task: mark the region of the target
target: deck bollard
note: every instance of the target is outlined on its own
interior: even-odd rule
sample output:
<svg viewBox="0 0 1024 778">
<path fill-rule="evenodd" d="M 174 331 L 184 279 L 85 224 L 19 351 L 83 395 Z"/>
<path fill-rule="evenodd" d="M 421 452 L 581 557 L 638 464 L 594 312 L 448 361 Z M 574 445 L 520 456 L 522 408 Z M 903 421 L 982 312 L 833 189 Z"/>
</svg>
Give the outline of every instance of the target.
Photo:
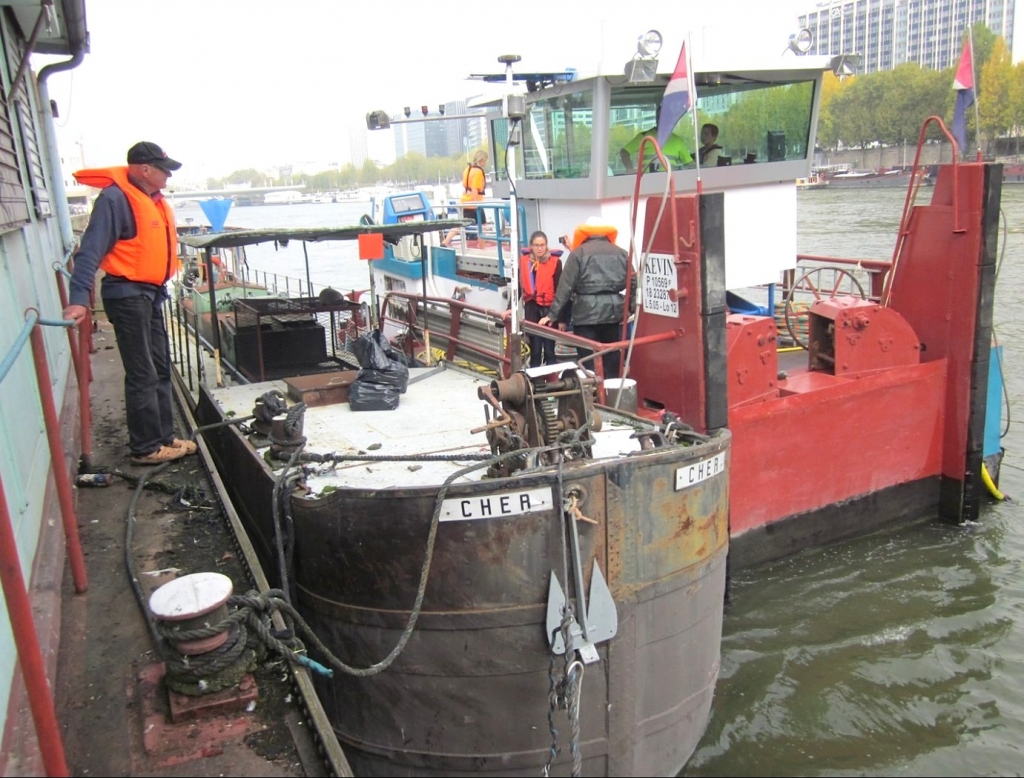
<svg viewBox="0 0 1024 778">
<path fill-rule="evenodd" d="M 228 615 L 227 603 L 233 592 L 233 582 L 223 574 L 206 572 L 187 575 L 164 584 L 154 591 L 149 600 L 150 611 L 167 629 L 168 639 L 181 655 L 194 656 L 210 652 L 220 647 L 228 640 L 229 633 L 226 629 L 211 636 L 197 639 L 186 634 L 177 640 L 173 633 L 187 633 L 194 630 L 206 630 L 225 621 Z"/>
</svg>

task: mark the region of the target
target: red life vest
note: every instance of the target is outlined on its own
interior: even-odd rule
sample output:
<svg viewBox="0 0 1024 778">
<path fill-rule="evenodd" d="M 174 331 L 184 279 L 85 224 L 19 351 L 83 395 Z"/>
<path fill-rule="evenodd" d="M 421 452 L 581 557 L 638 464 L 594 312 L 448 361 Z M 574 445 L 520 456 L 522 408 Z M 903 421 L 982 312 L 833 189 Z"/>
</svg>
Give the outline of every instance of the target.
<svg viewBox="0 0 1024 778">
<path fill-rule="evenodd" d="M 532 254 L 528 253 L 521 256 L 520 276 L 524 301 L 533 301 L 542 306 L 550 306 L 554 299 L 556 289 L 555 278 L 556 272 L 559 266 L 559 260 L 557 256 L 552 254 L 547 261 L 534 264 Z"/>
<path fill-rule="evenodd" d="M 137 233 L 135 238 L 117 241 L 109 253 L 102 259 L 100 266 L 106 273 L 138 282 L 163 285 L 173 273 L 177 259 L 177 236 L 173 210 L 163 197 L 155 200 L 129 181 L 127 167 L 82 170 L 72 174 L 80 184 L 100 188 L 117 185 L 125 194 L 135 219 Z"/>
</svg>

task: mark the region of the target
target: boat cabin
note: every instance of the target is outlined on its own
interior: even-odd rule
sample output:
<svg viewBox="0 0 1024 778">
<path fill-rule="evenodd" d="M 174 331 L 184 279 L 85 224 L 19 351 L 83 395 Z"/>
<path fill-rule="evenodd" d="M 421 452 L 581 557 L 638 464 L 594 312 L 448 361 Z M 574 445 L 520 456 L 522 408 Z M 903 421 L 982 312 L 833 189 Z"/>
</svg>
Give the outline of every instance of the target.
<svg viewBox="0 0 1024 778">
<path fill-rule="evenodd" d="M 697 191 L 699 178 L 703 191 L 725 191 L 726 287 L 731 289 L 778 282 L 781 271 L 794 267 L 796 251 L 796 179 L 810 176 L 822 79 L 828 65 L 826 58 L 788 56 L 775 60 L 768 67 L 737 70 L 704 67 L 695 59 L 696 112 L 699 124 L 712 123 L 718 127 L 719 162 L 713 167 L 697 166 L 698 146 L 692 118 L 694 107 L 678 122 L 668 146 L 685 147 L 687 155 L 678 154 L 671 173 L 676 192 Z M 543 229 L 550 237 L 568 233 L 590 216 L 600 216 L 629 236 L 630 202 L 637 184 L 622 153 L 625 148 L 635 166 L 638 135 L 656 127 L 669 73 L 659 73 L 638 84 L 620 72 L 537 85 L 525 94 L 526 108 L 515 158 L 515 190 L 530 229 Z M 506 171 L 510 121 L 497 109 L 489 123 L 494 197 L 509 197 L 511 188 Z M 639 213 L 642 220 L 645 198 L 666 191 L 667 175 L 650 150 L 644 161 L 647 170 L 639 183 Z M 493 100 L 484 106 L 501 109 Z M 680 163 L 688 155 L 693 161 Z"/>
</svg>

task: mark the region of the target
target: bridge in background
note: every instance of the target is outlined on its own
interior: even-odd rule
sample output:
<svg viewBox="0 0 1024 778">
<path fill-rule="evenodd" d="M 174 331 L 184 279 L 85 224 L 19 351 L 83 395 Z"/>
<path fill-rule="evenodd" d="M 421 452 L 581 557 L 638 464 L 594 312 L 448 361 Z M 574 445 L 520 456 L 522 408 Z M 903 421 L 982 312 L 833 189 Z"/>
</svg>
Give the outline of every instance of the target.
<svg viewBox="0 0 1024 778">
<path fill-rule="evenodd" d="M 200 190 L 178 190 L 171 188 L 165 190 L 168 197 L 173 200 L 180 200 L 207 199 L 215 197 L 245 197 L 251 195 L 261 195 L 272 192 L 281 191 L 301 191 L 307 188 L 305 184 L 285 185 L 261 187 L 231 188 Z"/>
</svg>

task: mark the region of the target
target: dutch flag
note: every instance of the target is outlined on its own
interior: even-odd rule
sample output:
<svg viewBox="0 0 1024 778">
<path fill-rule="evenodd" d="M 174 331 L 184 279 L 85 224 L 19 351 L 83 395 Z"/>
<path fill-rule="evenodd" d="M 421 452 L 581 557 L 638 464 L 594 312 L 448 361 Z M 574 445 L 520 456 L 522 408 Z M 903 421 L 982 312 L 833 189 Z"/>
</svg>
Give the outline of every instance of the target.
<svg viewBox="0 0 1024 778">
<path fill-rule="evenodd" d="M 664 147 L 676 124 L 687 112 L 691 104 L 691 100 L 685 46 L 684 42 L 675 69 L 664 93 L 658 125 L 657 140 L 660 147 Z"/>
</svg>

